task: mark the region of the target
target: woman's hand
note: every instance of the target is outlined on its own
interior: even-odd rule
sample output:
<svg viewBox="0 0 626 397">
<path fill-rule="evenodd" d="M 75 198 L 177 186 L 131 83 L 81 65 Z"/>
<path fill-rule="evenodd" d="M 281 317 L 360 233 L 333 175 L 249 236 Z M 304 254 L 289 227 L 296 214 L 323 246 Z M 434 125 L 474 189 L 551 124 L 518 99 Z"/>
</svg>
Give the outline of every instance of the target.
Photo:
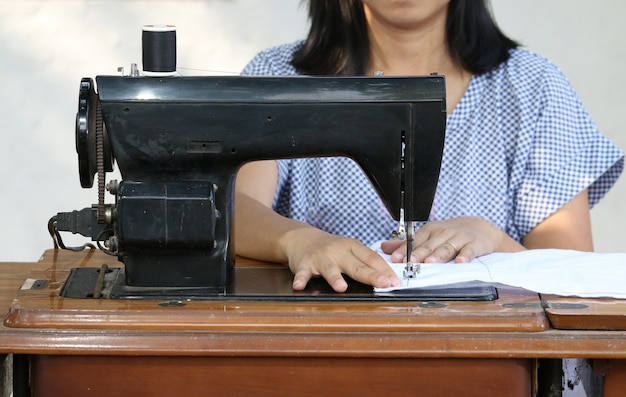
<svg viewBox="0 0 626 397">
<path fill-rule="evenodd" d="M 284 217 L 273 211 L 271 207 L 278 179 L 278 169 L 275 161 L 262 161 L 246 164 L 239 172 L 237 178 L 235 208 L 235 235 L 237 254 L 255 259 L 283 263 L 287 263 L 294 274 L 293 289 L 303 290 L 311 277 L 323 276 L 335 291 L 344 292 L 348 286 L 341 273 L 359 282 L 382 288 L 400 285 L 400 281 L 386 261 L 376 252 L 354 239 L 332 235 L 298 221 Z"/>
<path fill-rule="evenodd" d="M 522 240 L 523 246 L 488 221 L 477 217 L 462 217 L 428 223 L 415 232 L 414 249 L 411 258 L 413 262 L 438 263 L 454 260 L 458 263 L 468 262 L 479 256 L 495 252 L 514 252 L 526 249 L 556 248 L 593 251 L 588 195 L 587 189 L 577 195 L 530 231 Z M 391 255 L 392 262 L 406 262 L 406 243 L 400 239 L 382 242 L 382 251 Z"/>
<path fill-rule="evenodd" d="M 434 263 L 443 263 L 453 260 L 458 263 L 468 263 L 476 257 L 497 251 L 502 252 L 511 252 L 523 250 L 525 248 L 488 221 L 478 217 L 460 217 L 446 220 L 429 222 L 415 232 L 414 241 L 414 247 L 411 257 L 411 262 Z M 383 252 L 391 255 L 392 262 L 406 262 L 406 242 L 401 240 L 392 240 L 381 243 Z"/>
<path fill-rule="evenodd" d="M 345 274 L 357 281 L 376 287 L 383 288 L 400 285 L 400 280 L 384 259 L 376 252 L 354 239 L 332 235 L 311 227 L 304 227 L 287 233 L 285 246 L 289 266 L 294 274 L 293 289 L 302 291 L 311 278 L 317 276 L 322 276 L 336 292 L 345 292 L 348 286 L 342 275 Z"/>
</svg>

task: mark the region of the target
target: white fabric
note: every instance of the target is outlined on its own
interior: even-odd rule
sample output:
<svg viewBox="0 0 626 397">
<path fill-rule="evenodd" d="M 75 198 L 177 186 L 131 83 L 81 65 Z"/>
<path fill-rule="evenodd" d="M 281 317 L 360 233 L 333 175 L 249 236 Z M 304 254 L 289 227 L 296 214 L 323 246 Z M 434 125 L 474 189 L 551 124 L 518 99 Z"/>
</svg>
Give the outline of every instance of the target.
<svg viewBox="0 0 626 397">
<path fill-rule="evenodd" d="M 422 264 L 420 273 L 415 279 L 403 280 L 402 275 L 404 268 L 404 263 L 389 263 L 403 282 L 403 286 L 387 289 L 375 289 L 379 292 L 410 288 L 420 288 L 442 286 L 453 284 L 482 282 L 493 285 L 505 285 L 523 288 L 538 293 L 582 297 L 606 297 L 626 299 L 626 253 L 592 253 L 569 250 L 543 249 L 523 251 L 516 253 L 494 253 L 477 258 L 470 263 L 462 264 L 450 263 L 440 264 Z M 381 253 L 383 257 L 389 261 L 389 257 Z"/>
</svg>

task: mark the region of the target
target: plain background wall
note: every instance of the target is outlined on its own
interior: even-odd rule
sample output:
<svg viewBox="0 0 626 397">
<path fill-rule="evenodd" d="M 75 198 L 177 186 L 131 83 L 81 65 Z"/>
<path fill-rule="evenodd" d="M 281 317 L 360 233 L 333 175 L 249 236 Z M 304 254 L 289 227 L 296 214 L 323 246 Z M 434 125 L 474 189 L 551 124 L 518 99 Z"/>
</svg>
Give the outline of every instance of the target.
<svg viewBox="0 0 626 397">
<path fill-rule="evenodd" d="M 305 9 L 298 0 L 160 0 L 93 1 L 83 0 L 0 0 L 0 195 L 0 261 L 35 261 L 44 250 L 53 247 L 46 226 L 49 218 L 57 212 L 83 208 L 97 202 L 97 189 L 81 189 L 79 181 L 74 139 L 74 122 L 80 78 L 106 74 L 117 74 L 117 68 L 123 66 L 127 73 L 131 62 L 141 64 L 141 26 L 145 24 L 166 23 L 177 25 L 178 67 L 183 75 L 237 74 L 256 52 L 269 46 L 302 38 L 308 29 Z M 626 55 L 622 38 L 626 32 L 622 20 L 626 10 L 626 3 L 619 0 L 588 1 L 584 0 L 492 0 L 492 7 L 502 29 L 528 48 L 549 58 L 561 68 L 570 80 L 601 130 L 622 148 L 626 148 L 626 135 L 622 133 L 620 123 L 626 80 L 622 68 L 626 63 Z M 626 182 L 623 178 L 592 212 L 595 244 L 598 251 L 625 251 L 622 240 L 626 211 L 622 198 L 626 196 Z M 69 245 L 83 243 L 84 239 L 65 234 L 64 238 Z"/>
</svg>

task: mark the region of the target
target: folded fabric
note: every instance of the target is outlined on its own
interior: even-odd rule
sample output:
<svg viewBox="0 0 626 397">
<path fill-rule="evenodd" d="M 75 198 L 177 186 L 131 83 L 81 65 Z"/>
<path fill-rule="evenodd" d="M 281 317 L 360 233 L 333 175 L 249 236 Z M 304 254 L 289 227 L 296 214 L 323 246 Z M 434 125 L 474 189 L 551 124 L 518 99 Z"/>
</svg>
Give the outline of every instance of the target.
<svg viewBox="0 0 626 397">
<path fill-rule="evenodd" d="M 380 251 L 380 244 L 375 244 L 372 248 L 376 249 L 390 264 L 403 283 L 400 287 L 381 289 L 377 288 L 376 292 L 386 292 L 400 289 L 445 286 L 462 283 L 466 284 L 485 283 L 493 285 L 505 285 L 519 287 L 539 293 L 581 297 L 608 297 L 626 300 L 626 253 L 592 253 L 569 250 L 549 249 L 530 250 L 514 253 L 494 253 L 477 258 L 469 263 L 459 264 L 451 262 L 440 264 L 422 264 L 420 272 L 416 278 L 406 280 L 402 278 L 404 263 L 391 263 L 388 256 Z"/>
</svg>

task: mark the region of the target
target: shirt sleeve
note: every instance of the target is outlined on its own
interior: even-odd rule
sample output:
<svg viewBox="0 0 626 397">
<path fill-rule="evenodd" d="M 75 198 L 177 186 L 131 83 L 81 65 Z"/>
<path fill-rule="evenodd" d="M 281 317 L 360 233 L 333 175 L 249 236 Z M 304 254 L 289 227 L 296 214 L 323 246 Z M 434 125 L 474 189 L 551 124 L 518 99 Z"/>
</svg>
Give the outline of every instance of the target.
<svg viewBox="0 0 626 397">
<path fill-rule="evenodd" d="M 548 62 L 535 94 L 530 96 L 539 110 L 536 114 L 536 119 L 529 123 L 532 139 L 528 140 L 528 154 L 525 160 L 524 177 L 517 192 L 514 215 L 519 234 L 523 236 L 582 191 L 588 189 L 590 207 L 594 206 L 614 184 L 623 170 L 623 153 L 610 140 L 600 133 L 568 81 L 554 65 Z"/>
<path fill-rule="evenodd" d="M 295 52 L 301 46 L 301 42 L 295 42 L 274 47 L 261 51 L 246 65 L 242 71 L 241 75 L 274 76 L 292 76 L 298 74 L 295 68 L 291 65 L 291 61 Z"/>
</svg>

